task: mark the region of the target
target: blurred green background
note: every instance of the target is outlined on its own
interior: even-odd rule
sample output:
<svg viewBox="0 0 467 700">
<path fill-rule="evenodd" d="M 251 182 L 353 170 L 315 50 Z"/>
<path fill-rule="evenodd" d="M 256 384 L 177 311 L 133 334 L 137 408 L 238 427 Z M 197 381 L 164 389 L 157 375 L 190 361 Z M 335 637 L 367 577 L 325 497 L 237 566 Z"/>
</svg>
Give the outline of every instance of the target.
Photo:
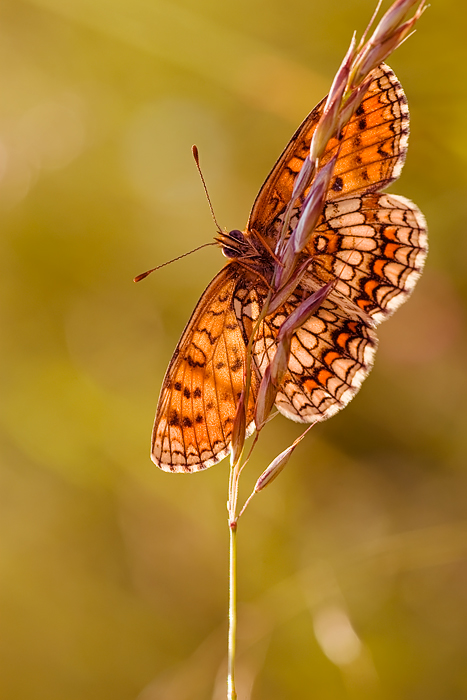
<svg viewBox="0 0 467 700">
<path fill-rule="evenodd" d="M 242 228 L 260 185 L 291 134 L 327 89 L 355 28 L 361 33 L 374 8 L 374 0 L 291 0 L 225 0 L 4 0 L 0 33 L 1 391 L 1 697 L 18 700 L 218 700 L 224 696 L 228 536 L 225 511 L 228 460 L 202 474 L 183 476 L 162 474 L 149 460 L 149 440 L 161 379 L 182 329 L 198 297 L 224 261 L 217 249 L 208 248 L 134 285 L 133 275 L 210 240 L 216 234 L 189 148 L 196 142 L 219 222 L 228 228 Z M 348 409 L 310 433 L 279 480 L 253 502 L 239 529 L 239 700 L 306 699 L 454 700 L 467 698 L 467 585 L 466 268 L 467 250 L 465 38 L 466 5 L 460 0 L 435 1 L 420 22 L 417 33 L 390 60 L 408 95 L 413 122 L 407 165 L 392 191 L 414 199 L 428 218 L 431 248 L 426 270 L 411 300 L 380 331 L 381 342 L 374 371 Z M 279 416 L 269 428 L 243 480 L 244 496 L 267 463 L 299 434 L 300 428 Z"/>
</svg>

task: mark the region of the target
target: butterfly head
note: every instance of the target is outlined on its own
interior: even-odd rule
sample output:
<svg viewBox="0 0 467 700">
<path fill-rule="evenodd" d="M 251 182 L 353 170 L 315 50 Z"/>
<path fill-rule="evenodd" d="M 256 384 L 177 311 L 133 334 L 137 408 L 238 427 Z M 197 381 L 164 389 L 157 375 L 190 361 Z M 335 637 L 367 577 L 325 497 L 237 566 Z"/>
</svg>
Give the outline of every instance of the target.
<svg viewBox="0 0 467 700">
<path fill-rule="evenodd" d="M 254 253 L 257 252 L 248 239 L 247 239 L 242 231 L 235 229 L 229 232 L 220 232 L 216 239 L 222 249 L 222 252 L 224 256 L 230 259 L 249 257 Z"/>
</svg>

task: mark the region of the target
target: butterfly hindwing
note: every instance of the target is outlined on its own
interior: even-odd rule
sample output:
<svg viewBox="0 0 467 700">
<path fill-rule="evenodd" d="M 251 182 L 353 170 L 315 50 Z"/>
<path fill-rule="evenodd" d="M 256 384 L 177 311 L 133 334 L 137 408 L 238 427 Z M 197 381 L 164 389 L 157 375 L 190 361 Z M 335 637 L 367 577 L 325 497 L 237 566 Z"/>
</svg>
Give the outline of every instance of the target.
<svg viewBox="0 0 467 700">
<path fill-rule="evenodd" d="M 346 405 L 355 394 L 372 367 L 377 344 L 377 338 L 373 328 L 373 322 L 350 303 L 345 303 L 332 291 L 318 310 L 297 330 L 292 339 L 288 368 L 276 398 L 275 405 L 286 417 L 299 422 L 307 423 L 328 418 Z M 276 351 L 276 337 L 283 322 L 313 290 L 299 288 L 277 312 L 267 317 L 260 327 L 253 346 L 254 365 L 259 375 L 263 376 Z"/>
<path fill-rule="evenodd" d="M 359 309 L 367 314 L 378 324 L 391 314 L 411 293 L 421 273 L 427 253 L 426 222 L 421 212 L 413 203 L 401 196 L 384 193 L 373 193 L 366 195 L 349 197 L 326 204 L 322 216 L 315 229 L 307 249 L 311 261 L 309 268 L 315 278 L 324 283 L 336 278 L 336 290 L 342 297 L 355 303 Z"/>
</svg>

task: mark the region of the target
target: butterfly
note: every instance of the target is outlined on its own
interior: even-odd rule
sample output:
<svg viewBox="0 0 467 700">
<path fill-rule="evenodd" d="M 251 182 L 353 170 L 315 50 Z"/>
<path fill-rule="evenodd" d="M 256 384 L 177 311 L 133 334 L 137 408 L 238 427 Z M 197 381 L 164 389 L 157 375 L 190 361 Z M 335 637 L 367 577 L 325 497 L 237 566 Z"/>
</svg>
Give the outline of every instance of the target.
<svg viewBox="0 0 467 700">
<path fill-rule="evenodd" d="M 260 323 L 252 343 L 252 378 L 247 410 L 247 436 L 253 432 L 255 401 L 262 376 L 275 354 L 277 334 L 283 322 L 302 301 L 334 279 L 335 285 L 320 307 L 293 335 L 287 370 L 274 403 L 285 417 L 303 423 L 325 420 L 344 407 L 356 393 L 371 369 L 377 345 L 376 326 L 406 300 L 420 275 L 428 249 L 425 219 L 417 207 L 404 197 L 382 192 L 401 172 L 407 149 L 409 122 L 408 103 L 401 86 L 391 69 L 383 64 L 373 71 L 372 81 L 358 109 L 338 137 L 330 139 L 319 167 L 338 154 L 322 213 L 303 255 L 307 262 L 305 275 L 283 305 Z M 304 120 L 277 161 L 256 198 L 245 229 L 221 233 L 216 239 L 228 261 L 202 294 L 176 348 L 163 381 L 152 437 L 152 460 L 163 470 L 174 472 L 195 472 L 214 465 L 229 453 L 237 404 L 243 388 L 247 345 L 269 289 L 274 269 L 274 251 L 296 178 L 308 154 L 311 138 L 325 106 L 322 100 Z M 298 224 L 304 199 L 294 202 L 288 232 Z"/>
</svg>

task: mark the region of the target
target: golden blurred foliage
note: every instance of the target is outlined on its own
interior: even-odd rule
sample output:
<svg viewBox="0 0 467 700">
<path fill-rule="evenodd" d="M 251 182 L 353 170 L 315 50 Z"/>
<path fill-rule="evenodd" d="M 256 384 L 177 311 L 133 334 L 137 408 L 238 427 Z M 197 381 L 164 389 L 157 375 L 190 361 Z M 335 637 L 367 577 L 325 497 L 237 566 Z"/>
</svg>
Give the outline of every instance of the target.
<svg viewBox="0 0 467 700">
<path fill-rule="evenodd" d="M 2 446 L 0 508 L 1 697 L 17 700 L 216 700 L 224 697 L 228 538 L 226 516 L 228 460 L 197 476 L 161 474 L 149 461 L 149 438 L 160 382 L 179 335 L 199 295 L 223 262 L 218 250 L 207 249 L 162 270 L 137 286 L 131 282 L 135 274 L 210 240 L 216 234 L 189 148 L 196 143 L 220 224 L 242 229 L 261 183 L 298 124 L 326 92 L 355 28 L 361 33 L 373 11 L 374 0 L 321 1 L 201 0 L 4 0 L 0 33 L 0 141 Z M 254 499 L 239 528 L 239 700 L 276 698 L 454 700 L 467 697 L 467 514 L 466 345 L 467 173 L 465 4 L 459 0 L 434 1 L 415 33 L 389 61 L 405 88 L 413 118 L 407 167 L 391 190 L 415 200 L 428 219 L 431 248 L 426 270 L 411 300 L 382 328 L 375 370 L 347 410 L 310 432 L 277 482 Z M 299 428 L 280 417 L 270 427 L 244 477 L 245 496 L 264 467 L 299 434 Z"/>
</svg>

